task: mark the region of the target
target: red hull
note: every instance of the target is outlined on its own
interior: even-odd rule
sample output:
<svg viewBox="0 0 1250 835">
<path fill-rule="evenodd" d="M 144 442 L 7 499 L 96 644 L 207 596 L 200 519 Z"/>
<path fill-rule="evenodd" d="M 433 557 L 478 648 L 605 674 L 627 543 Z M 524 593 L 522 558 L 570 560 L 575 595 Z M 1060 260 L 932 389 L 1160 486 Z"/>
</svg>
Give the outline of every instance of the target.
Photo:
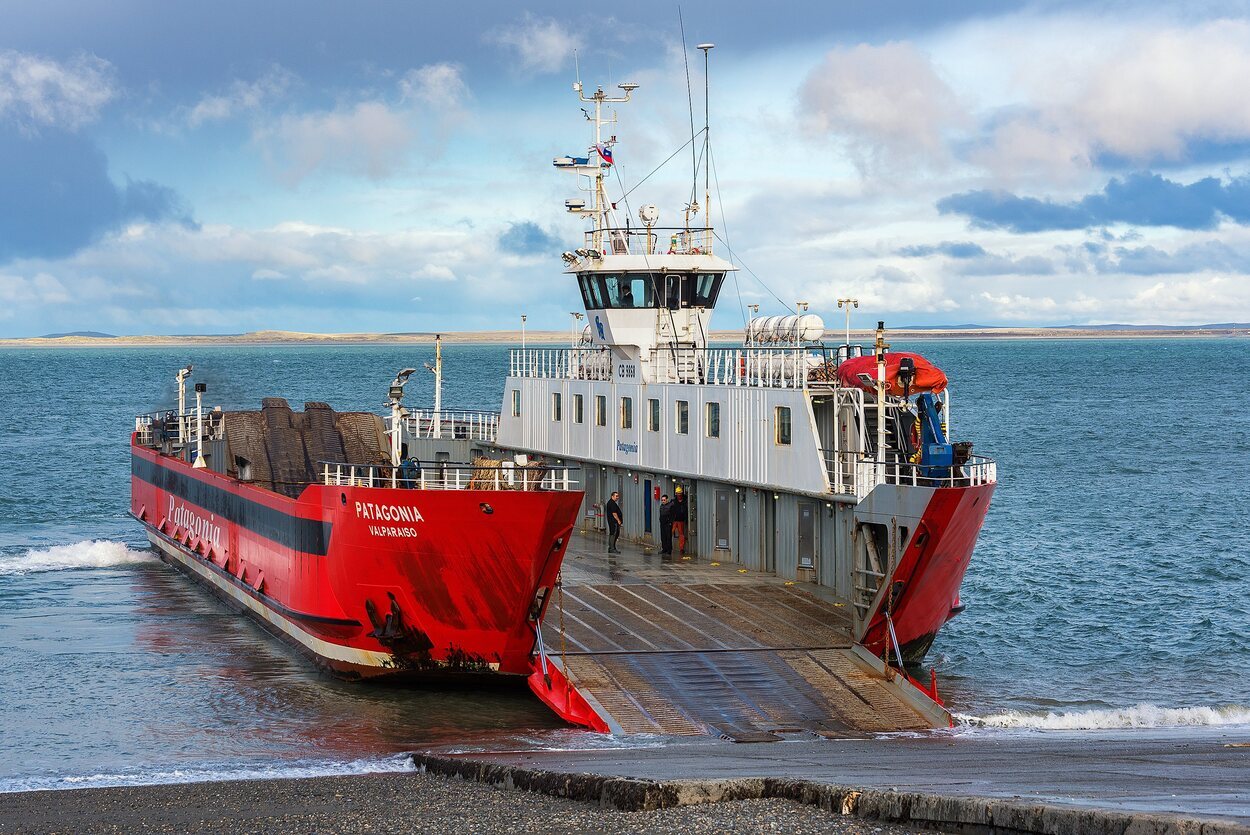
<svg viewBox="0 0 1250 835">
<path fill-rule="evenodd" d="M 132 513 L 147 526 L 150 538 L 166 558 L 244 608 L 339 675 L 354 677 L 490 672 L 530 675 L 535 639 L 533 616 L 546 605 L 538 595 L 555 584 L 582 497 L 580 492 L 484 490 L 418 490 L 310 485 L 295 500 L 158 453 L 132 442 Z"/>
<path fill-rule="evenodd" d="M 968 567 L 996 485 L 991 483 L 976 486 L 939 488 L 934 491 L 908 546 L 890 580 L 891 590 L 884 596 L 861 642 L 873 653 L 884 657 L 889 643 L 888 626 L 885 614 L 888 602 L 897 640 L 905 660 L 918 662 L 924 655 L 939 629 L 959 611 L 959 589 Z"/>
</svg>

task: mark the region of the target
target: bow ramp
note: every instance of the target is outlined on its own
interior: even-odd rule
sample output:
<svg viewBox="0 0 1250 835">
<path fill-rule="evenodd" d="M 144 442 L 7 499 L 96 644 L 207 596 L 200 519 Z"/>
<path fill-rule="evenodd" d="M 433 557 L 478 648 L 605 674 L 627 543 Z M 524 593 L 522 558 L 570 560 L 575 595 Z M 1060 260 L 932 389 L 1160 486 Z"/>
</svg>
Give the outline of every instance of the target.
<svg viewBox="0 0 1250 835">
<path fill-rule="evenodd" d="M 608 732 L 722 736 L 741 741 L 771 741 L 788 732 L 809 732 L 832 737 L 948 727 L 951 716 L 926 694 L 854 643 L 848 607 L 762 573 L 680 557 L 666 557 L 627 547 L 624 555 L 607 555 L 593 538 L 580 538 L 573 541 L 565 561 L 563 593 L 553 601 L 545 616 L 547 675 L 539 658 L 529 684 L 564 719 Z"/>
</svg>

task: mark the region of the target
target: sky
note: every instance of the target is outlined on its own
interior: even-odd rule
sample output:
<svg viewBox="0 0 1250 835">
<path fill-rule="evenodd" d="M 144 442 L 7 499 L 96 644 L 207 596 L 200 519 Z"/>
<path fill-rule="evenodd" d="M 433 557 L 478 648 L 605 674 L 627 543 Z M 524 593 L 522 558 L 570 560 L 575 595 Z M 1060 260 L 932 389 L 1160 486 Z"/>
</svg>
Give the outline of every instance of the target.
<svg viewBox="0 0 1250 835">
<path fill-rule="evenodd" d="M 154 0 L 8 0 L 0 6 L 0 337 L 89 330 L 120 334 L 235 333 L 267 329 L 325 332 L 401 332 L 482 329 L 565 328 L 581 301 L 559 255 L 579 245 L 587 221 L 563 211 L 577 181 L 550 166 L 553 156 L 585 153 L 591 134 L 571 85 L 641 85 L 619 112 L 610 197 L 632 216 L 645 203 L 660 207 L 660 225 L 678 225 L 691 192 L 690 122 L 703 127 L 703 41 L 717 44 L 710 54 L 710 131 L 711 216 L 721 252 L 740 268 L 722 295 L 715 325 L 740 328 L 750 304 L 771 315 L 804 300 L 834 328 L 839 297 L 859 298 L 856 324 L 933 325 L 1196 324 L 1250 320 L 1250 3 L 1030 2 L 635 3 L 611 8 L 550 3 L 266 2 L 167 3 Z"/>
</svg>

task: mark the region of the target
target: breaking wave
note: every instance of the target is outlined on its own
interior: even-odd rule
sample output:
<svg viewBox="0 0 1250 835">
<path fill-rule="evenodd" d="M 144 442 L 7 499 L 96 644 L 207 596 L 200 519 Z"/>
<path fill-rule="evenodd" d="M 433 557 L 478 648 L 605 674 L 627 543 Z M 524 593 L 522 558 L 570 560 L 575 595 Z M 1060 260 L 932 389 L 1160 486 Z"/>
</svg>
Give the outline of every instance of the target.
<svg viewBox="0 0 1250 835">
<path fill-rule="evenodd" d="M 132 549 L 122 543 L 106 540 L 88 540 L 73 544 L 49 547 L 45 549 L 32 549 L 16 555 L 0 556 L 0 576 L 25 574 L 38 572 L 93 568 L 104 568 L 148 562 L 155 558 L 150 551 Z"/>
<path fill-rule="evenodd" d="M 55 789 L 96 788 L 123 786 L 160 785 L 241 780 L 260 780 L 347 776 L 363 774 L 411 772 L 416 770 L 411 755 L 403 754 L 396 757 L 345 761 L 302 761 L 269 765 L 249 765 L 205 764 L 169 769 L 73 776 L 32 776 L 0 780 L 0 793 Z"/>
<path fill-rule="evenodd" d="M 1231 705 L 1216 707 L 1191 707 L 1169 708 L 1143 703 L 1131 707 L 1087 710 L 1065 712 L 1029 713 L 1013 711 L 982 717 L 957 714 L 955 719 L 960 725 L 977 728 L 1030 729 L 1045 730 L 1087 730 L 1250 725 L 1250 707 Z"/>
</svg>

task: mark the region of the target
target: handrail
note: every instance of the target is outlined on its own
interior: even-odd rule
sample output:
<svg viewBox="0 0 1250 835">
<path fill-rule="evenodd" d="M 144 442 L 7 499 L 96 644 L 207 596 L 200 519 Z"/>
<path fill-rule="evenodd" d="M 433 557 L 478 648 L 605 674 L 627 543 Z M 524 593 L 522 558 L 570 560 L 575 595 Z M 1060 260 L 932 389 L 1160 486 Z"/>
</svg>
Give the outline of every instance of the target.
<svg viewBox="0 0 1250 835">
<path fill-rule="evenodd" d="M 584 242 L 587 248 L 598 250 L 605 255 L 615 255 L 712 254 L 715 235 L 712 230 L 703 228 L 687 229 L 683 227 L 612 227 L 585 231 Z"/>
<path fill-rule="evenodd" d="M 423 462 L 418 465 L 360 464 L 326 461 L 319 461 L 322 485 L 399 489 L 559 491 L 566 492 L 579 489 L 575 478 L 576 466 L 531 463 L 521 466 L 510 461 L 472 462 Z"/>
<path fill-rule="evenodd" d="M 404 418 L 404 428 L 412 436 L 418 438 L 445 438 L 461 440 L 478 440 L 494 442 L 497 436 L 499 423 L 499 412 L 483 410 L 451 410 L 415 409 Z"/>
<path fill-rule="evenodd" d="M 836 493 L 853 493 L 861 500 L 879 484 L 938 487 L 963 487 L 997 483 L 997 467 L 995 459 L 973 453 L 961 466 L 948 468 L 948 476 L 923 475 L 922 469 L 939 469 L 933 466 L 913 462 L 892 452 L 885 461 L 878 462 L 872 453 L 857 451 L 842 451 L 832 454 L 822 450 L 832 491 Z"/>
<path fill-rule="evenodd" d="M 599 381 L 611 381 L 613 373 L 612 352 L 606 347 L 589 348 L 533 349 L 513 349 L 510 353 L 509 376 L 551 379 L 577 379 Z"/>
</svg>

